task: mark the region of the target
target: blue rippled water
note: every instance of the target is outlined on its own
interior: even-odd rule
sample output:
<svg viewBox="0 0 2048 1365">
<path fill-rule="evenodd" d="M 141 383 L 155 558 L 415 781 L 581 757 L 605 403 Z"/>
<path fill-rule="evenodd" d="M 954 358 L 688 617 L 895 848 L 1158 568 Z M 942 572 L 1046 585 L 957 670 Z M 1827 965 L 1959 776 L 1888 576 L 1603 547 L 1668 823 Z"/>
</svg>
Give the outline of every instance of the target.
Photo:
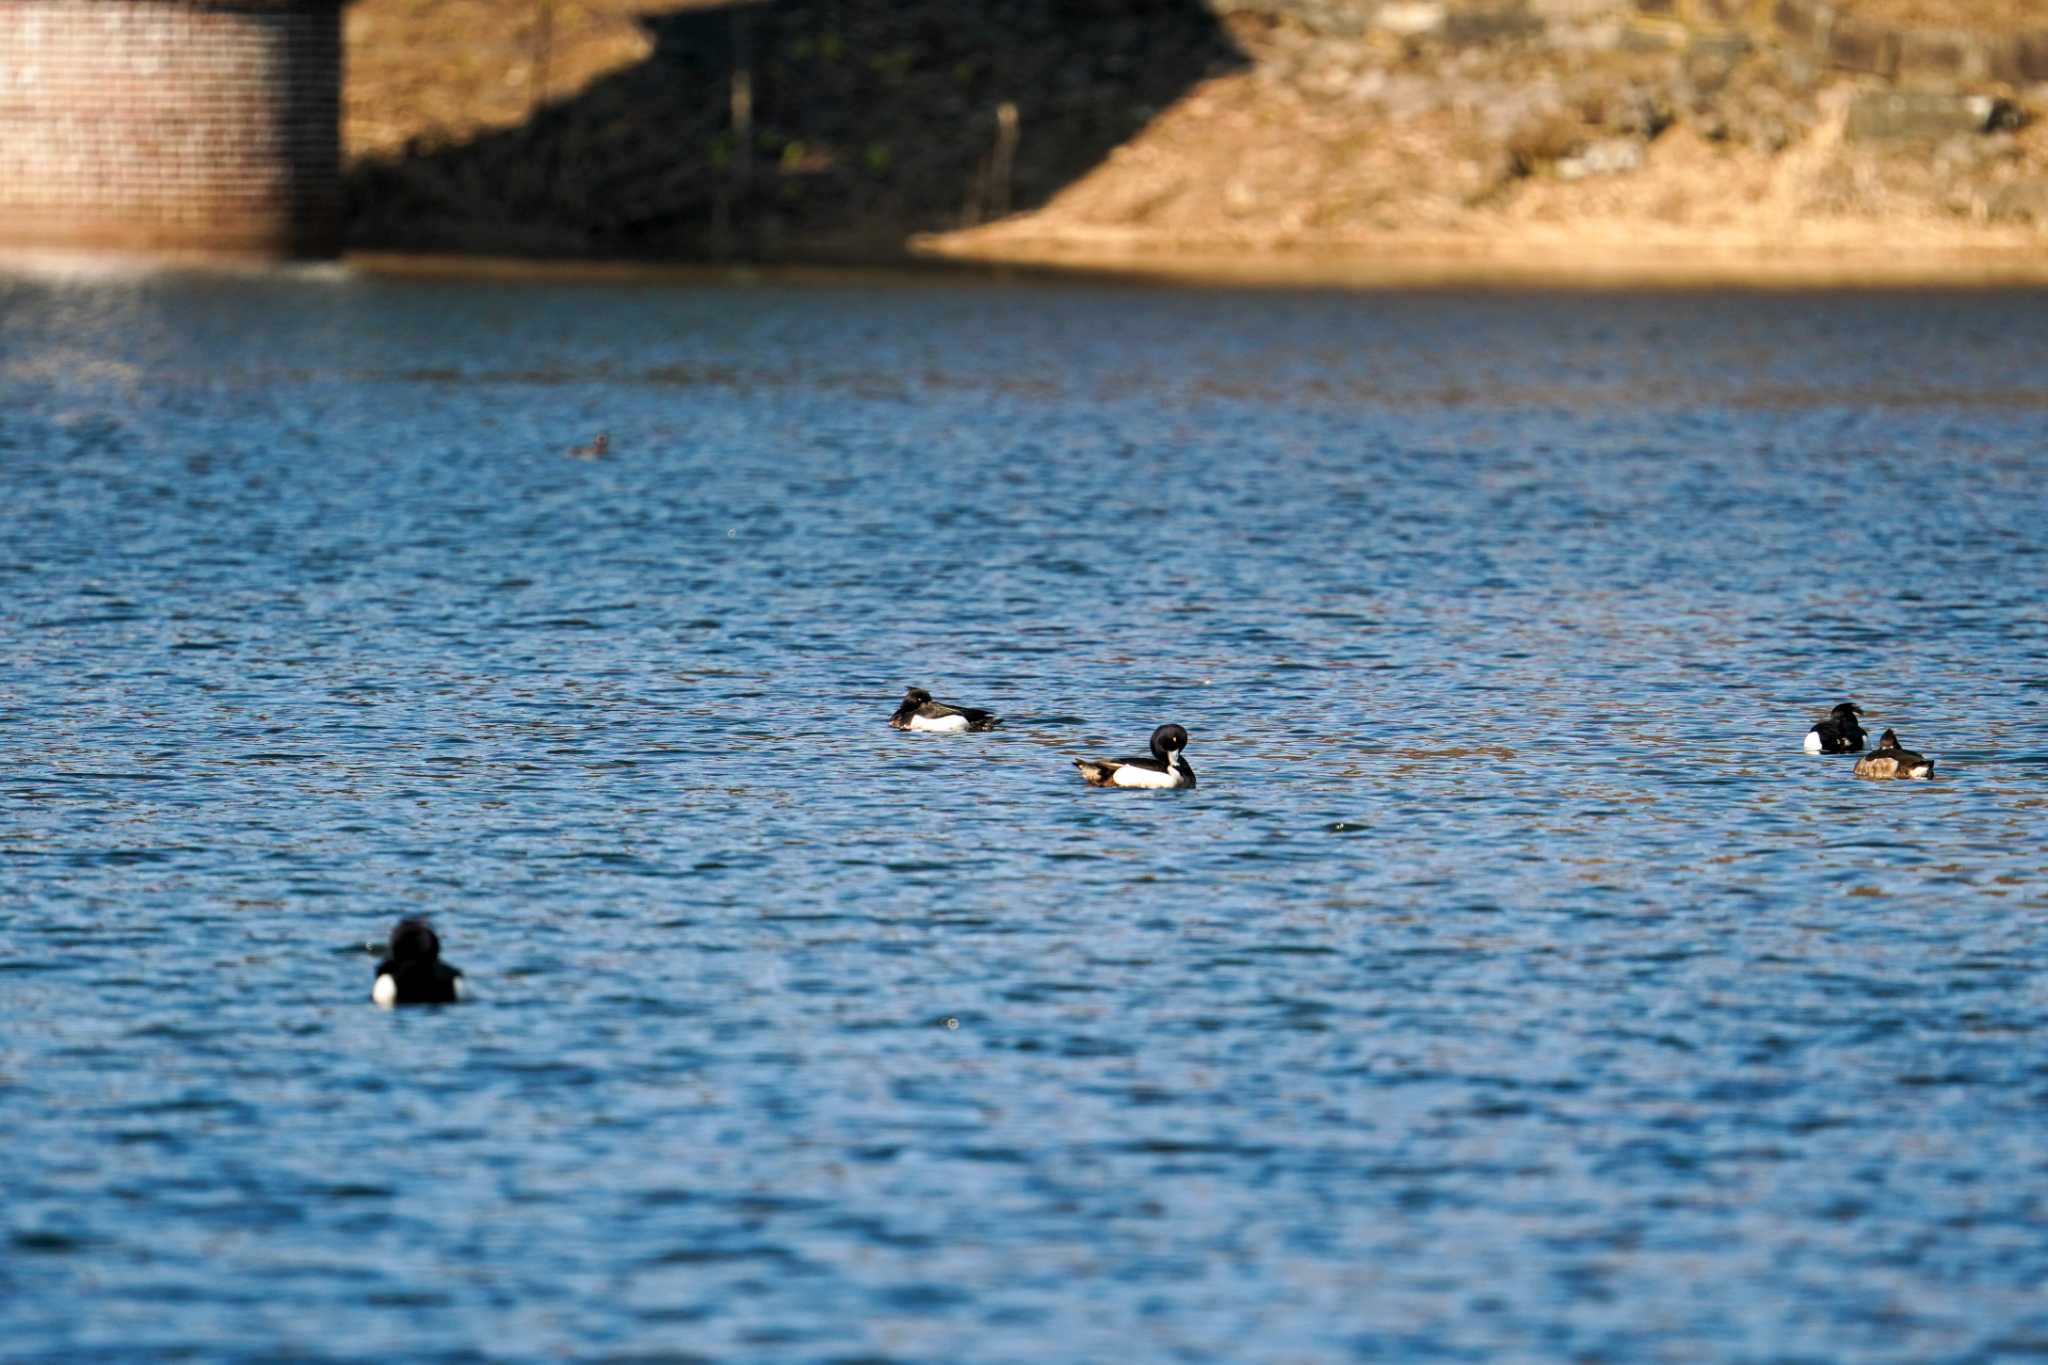
<svg viewBox="0 0 2048 1365">
<path fill-rule="evenodd" d="M 2048 740 L 2048 296 L 1321 296 L 948 281 L 462 282 L 341 275 L 0 284 L 0 1333 L 9 1360 L 1995 1360 L 2048 1354 Z M 480 999 L 456 1010 L 381 1012 L 367 1004 L 375 942 L 404 913 L 429 913 Z M 1804 729 L 1844 697 L 1937 760 L 1936 782 L 1871 784 L 1799 749 Z M 1167 719 L 1192 731 L 1195 793 L 1084 789 L 1070 759 L 1133 752 Z M 882 724 L 908 684 L 1006 716 L 994 735 L 906 736 Z M 612 459 L 562 457 L 604 428 Z"/>
</svg>

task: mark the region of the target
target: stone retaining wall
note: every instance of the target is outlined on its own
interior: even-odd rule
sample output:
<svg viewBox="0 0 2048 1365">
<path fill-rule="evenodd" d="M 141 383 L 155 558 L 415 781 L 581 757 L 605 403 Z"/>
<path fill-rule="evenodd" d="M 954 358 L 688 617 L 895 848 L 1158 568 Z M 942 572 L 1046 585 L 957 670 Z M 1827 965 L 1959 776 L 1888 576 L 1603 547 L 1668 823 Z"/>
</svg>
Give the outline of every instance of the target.
<svg viewBox="0 0 2048 1365">
<path fill-rule="evenodd" d="M 1900 27 L 1858 18 L 1852 7 L 1827 0 L 1633 0 L 1638 16 L 1650 20 L 1667 19 L 1693 32 L 1743 30 L 1802 45 L 1829 66 L 1907 83 L 1941 85 L 1996 81 L 2019 85 L 2048 80 L 2048 26 L 2017 34 Z"/>
<path fill-rule="evenodd" d="M 1619 38 L 1681 45 L 1698 37 L 1761 40 L 1803 46 L 1825 65 L 1916 85 L 1949 86 L 1990 81 L 2021 85 L 2048 81 L 2048 4 L 2041 29 L 2015 34 L 1896 27 L 1857 18 L 1852 6 L 1825 0 L 1208 0 L 1219 13 L 1257 13 L 1285 17 L 1318 32 L 1349 35 L 1380 31 L 1403 37 L 1434 36 L 1450 41 L 1485 41 L 1502 38 L 1565 40 L 1582 47 L 1586 30 L 1604 25 Z"/>
<path fill-rule="evenodd" d="M 339 245 L 339 102 L 341 63 L 340 0 L 0 0 L 0 243 L 302 255 L 331 255 Z"/>
</svg>

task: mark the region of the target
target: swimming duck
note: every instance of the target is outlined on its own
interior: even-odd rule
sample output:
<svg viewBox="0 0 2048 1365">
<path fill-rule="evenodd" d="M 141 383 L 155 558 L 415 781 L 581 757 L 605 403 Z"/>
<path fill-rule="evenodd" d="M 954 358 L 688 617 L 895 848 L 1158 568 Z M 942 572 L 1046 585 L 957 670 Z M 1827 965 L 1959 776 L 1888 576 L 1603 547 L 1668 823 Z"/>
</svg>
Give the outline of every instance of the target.
<svg viewBox="0 0 2048 1365">
<path fill-rule="evenodd" d="M 1000 724 L 1000 717 L 981 709 L 956 707 L 935 702 L 928 691 L 914 687 L 907 690 L 900 706 L 887 723 L 898 730 L 952 733 L 991 730 Z"/>
<path fill-rule="evenodd" d="M 436 933 L 423 918 L 404 918 L 391 930 L 387 956 L 378 964 L 371 997 L 376 1005 L 387 1008 L 401 1005 L 457 1003 L 462 997 L 461 970 L 439 960 L 440 945 Z"/>
<path fill-rule="evenodd" d="M 1193 788 L 1196 784 L 1195 773 L 1181 755 L 1188 742 L 1188 733 L 1179 724 L 1164 724 L 1155 729 L 1150 740 L 1151 758 L 1134 757 L 1117 760 L 1075 760 L 1075 765 L 1087 783 L 1091 786 L 1156 789 Z"/>
<path fill-rule="evenodd" d="M 1931 778 L 1933 762 L 1921 754 L 1901 747 L 1893 730 L 1885 729 L 1874 750 L 1857 760 L 1854 770 L 1855 776 L 1882 779 Z"/>
<path fill-rule="evenodd" d="M 1860 708 L 1851 703 L 1845 702 L 1835 706 L 1828 717 L 1817 723 L 1805 736 L 1804 745 L 1805 752 L 1835 754 L 1861 751 L 1864 747 L 1865 733 L 1855 717 L 1862 715 Z"/>
<path fill-rule="evenodd" d="M 609 443 L 608 433 L 601 431 L 589 443 L 570 448 L 566 453 L 570 458 L 590 460 L 604 459 L 608 451 Z"/>
</svg>

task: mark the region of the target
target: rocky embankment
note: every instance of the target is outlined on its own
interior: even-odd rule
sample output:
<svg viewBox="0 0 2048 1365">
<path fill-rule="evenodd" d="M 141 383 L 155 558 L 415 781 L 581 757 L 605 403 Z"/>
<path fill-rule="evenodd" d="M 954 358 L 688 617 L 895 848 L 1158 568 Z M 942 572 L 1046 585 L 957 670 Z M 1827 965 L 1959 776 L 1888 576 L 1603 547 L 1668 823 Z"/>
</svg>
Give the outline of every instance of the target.
<svg viewBox="0 0 2048 1365">
<path fill-rule="evenodd" d="M 638 258 L 886 259 L 908 250 L 942 256 L 1278 278 L 1850 281 L 2048 279 L 2048 28 L 2032 29 L 2023 0 L 1188 0 L 967 0 L 933 5 L 824 3 L 688 8 L 641 19 L 642 51 L 502 128 L 432 129 L 359 156 L 353 173 L 355 241 L 365 247 Z"/>
</svg>

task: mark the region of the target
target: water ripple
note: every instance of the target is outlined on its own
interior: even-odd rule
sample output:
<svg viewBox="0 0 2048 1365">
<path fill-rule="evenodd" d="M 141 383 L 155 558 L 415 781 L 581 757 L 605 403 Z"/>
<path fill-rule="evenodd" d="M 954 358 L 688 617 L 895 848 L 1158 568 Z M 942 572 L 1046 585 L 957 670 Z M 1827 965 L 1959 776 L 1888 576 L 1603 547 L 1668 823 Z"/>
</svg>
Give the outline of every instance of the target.
<svg viewBox="0 0 2048 1365">
<path fill-rule="evenodd" d="M 0 715 L 0 1108 L 11 1134 L 0 1330 L 24 1358 L 793 1359 L 1997 1359 L 2038 1351 L 2043 1024 L 2048 620 L 2040 608 L 2048 314 L 2039 295 L 1712 297 L 1325 296 L 979 284 L 714 287 L 170 278 L 128 287 L 1 284 Z M 479 999 L 459 1011 L 371 1010 L 368 978 L 392 919 L 429 912 Z M 1939 760 L 1935 782 L 1875 784 L 1798 748 L 1805 726 L 1845 695 Z M 1162 719 L 1189 726 L 1199 789 L 1161 796 L 1085 790 L 1071 759 L 1136 751 Z M 987 736 L 903 736 L 881 724 L 910 683 L 1006 716 Z M 616 453 L 598 465 L 560 455 L 601 428 Z"/>
</svg>

